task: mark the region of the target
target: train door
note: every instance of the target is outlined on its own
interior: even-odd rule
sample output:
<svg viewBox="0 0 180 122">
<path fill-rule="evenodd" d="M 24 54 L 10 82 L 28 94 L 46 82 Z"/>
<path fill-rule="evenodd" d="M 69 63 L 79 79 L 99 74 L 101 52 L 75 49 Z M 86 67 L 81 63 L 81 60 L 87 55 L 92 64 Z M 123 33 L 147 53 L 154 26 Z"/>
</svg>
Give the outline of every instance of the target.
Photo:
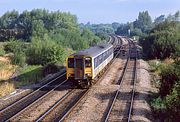
<svg viewBox="0 0 180 122">
<path fill-rule="evenodd" d="M 84 59 L 82 58 L 75 58 L 75 78 L 76 80 L 80 79 L 78 80 L 84 79 L 84 68 L 85 70 L 84 66 L 85 68 L 84 63 Z"/>
</svg>

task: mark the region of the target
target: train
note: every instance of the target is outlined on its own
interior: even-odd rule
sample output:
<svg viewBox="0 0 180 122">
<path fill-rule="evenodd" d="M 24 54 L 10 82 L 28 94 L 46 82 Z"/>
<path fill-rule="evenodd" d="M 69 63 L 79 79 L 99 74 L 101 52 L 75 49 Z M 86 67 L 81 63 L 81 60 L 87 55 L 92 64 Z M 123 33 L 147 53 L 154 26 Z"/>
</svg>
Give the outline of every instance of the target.
<svg viewBox="0 0 180 122">
<path fill-rule="evenodd" d="M 67 79 L 72 81 L 74 84 L 83 88 L 86 88 L 91 86 L 93 81 L 96 79 L 105 68 L 112 60 L 114 56 L 114 49 L 112 44 L 99 44 L 101 45 L 97 45 L 84 50 L 82 50 L 67 57 L 66 62 L 66 77 Z"/>
</svg>

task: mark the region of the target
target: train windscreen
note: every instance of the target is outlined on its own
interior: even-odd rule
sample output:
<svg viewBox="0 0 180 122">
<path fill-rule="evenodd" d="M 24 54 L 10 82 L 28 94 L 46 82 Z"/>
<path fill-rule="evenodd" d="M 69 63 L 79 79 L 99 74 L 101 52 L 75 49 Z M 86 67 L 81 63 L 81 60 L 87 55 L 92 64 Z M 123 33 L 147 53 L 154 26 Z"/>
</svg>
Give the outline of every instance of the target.
<svg viewBox="0 0 180 122">
<path fill-rule="evenodd" d="M 68 58 L 68 68 L 74 68 L 74 58 Z"/>
</svg>

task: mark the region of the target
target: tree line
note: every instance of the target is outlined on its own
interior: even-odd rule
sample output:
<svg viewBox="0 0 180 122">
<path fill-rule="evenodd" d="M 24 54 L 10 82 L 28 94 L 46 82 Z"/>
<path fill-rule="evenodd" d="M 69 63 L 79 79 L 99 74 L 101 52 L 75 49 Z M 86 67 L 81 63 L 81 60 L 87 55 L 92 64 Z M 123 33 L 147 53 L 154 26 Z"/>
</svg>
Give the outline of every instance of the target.
<svg viewBox="0 0 180 122">
<path fill-rule="evenodd" d="M 95 45 L 101 41 L 99 37 L 97 36 L 87 28 L 80 28 L 79 24 L 78 24 L 76 16 L 66 12 L 62 12 L 58 11 L 50 12 L 45 9 L 35 9 L 31 11 L 24 10 L 21 14 L 17 11 L 13 10 L 14 11 L 7 12 L 0 17 L 0 42 L 9 42 L 5 47 L 5 51 L 14 53 L 13 58 L 14 56 L 14 63 L 17 63 L 26 60 L 26 63 L 33 64 L 46 64 L 52 62 L 59 62 L 63 63 L 69 50 L 71 52 L 84 49 L 90 46 Z M 18 49 L 13 47 L 13 45 L 17 45 Z M 21 42 L 25 42 L 29 44 L 21 44 Z M 20 58 L 23 57 L 25 58 Z"/>
</svg>

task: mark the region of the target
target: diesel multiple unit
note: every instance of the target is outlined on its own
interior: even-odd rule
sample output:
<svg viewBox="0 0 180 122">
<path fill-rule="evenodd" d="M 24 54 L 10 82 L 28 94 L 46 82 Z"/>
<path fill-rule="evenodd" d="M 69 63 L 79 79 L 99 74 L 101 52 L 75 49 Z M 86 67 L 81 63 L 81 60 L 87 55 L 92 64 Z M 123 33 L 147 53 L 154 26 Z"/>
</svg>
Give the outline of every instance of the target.
<svg viewBox="0 0 180 122">
<path fill-rule="evenodd" d="M 114 53 L 113 49 L 113 45 L 109 44 L 100 44 L 102 45 L 98 45 L 78 52 L 69 56 L 66 61 L 67 63 L 66 67 L 67 75 L 67 79 L 69 79 L 73 82 L 81 86 L 87 86 L 91 85 L 92 80 L 94 80 L 99 74 L 110 62 L 113 58 Z"/>
</svg>

